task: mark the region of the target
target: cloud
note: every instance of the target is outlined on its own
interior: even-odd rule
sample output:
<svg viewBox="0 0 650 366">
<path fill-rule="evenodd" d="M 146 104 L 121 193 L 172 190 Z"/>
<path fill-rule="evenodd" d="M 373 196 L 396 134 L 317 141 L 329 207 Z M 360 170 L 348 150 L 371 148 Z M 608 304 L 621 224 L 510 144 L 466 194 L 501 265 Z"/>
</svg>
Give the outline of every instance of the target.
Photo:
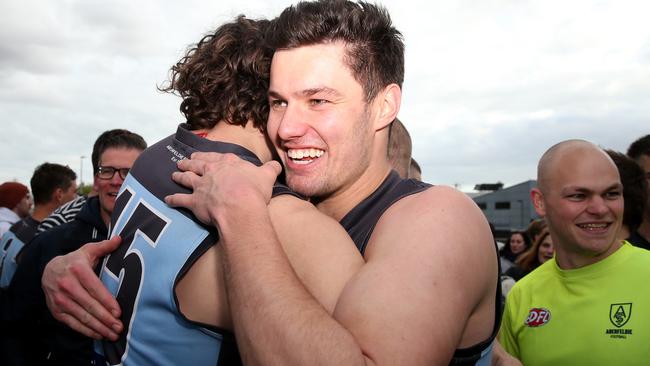
<svg viewBox="0 0 650 366">
<path fill-rule="evenodd" d="M 401 118 L 413 137 L 414 156 L 423 168 L 424 179 L 438 183 L 462 185 L 471 188 L 475 183 L 500 181 L 511 185 L 534 177 L 538 157 L 551 145 L 566 138 L 586 138 L 604 146 L 624 151 L 633 139 L 648 133 L 647 124 L 650 117 L 650 26 L 645 18 L 650 11 L 650 2 L 627 0 L 528 1 L 524 0 L 446 1 L 414 1 L 405 6 L 403 1 L 384 1 L 406 42 L 406 70 Z M 7 0 L 0 3 L 0 116 L 5 130 L 0 139 L 6 151 L 0 181 L 16 178 L 26 183 L 36 165 L 46 160 L 68 164 L 77 171 L 82 154 L 87 156 L 98 133 L 111 128 L 127 128 L 143 135 L 150 144 L 173 132 L 181 117 L 178 110 L 179 98 L 157 92 L 156 87 L 166 79 L 168 68 L 180 58 L 188 45 L 198 41 L 204 33 L 242 13 L 252 17 L 275 16 L 292 1 L 216 1 L 194 0 L 181 2 L 64 0 L 60 1 Z M 90 181 L 89 161 L 85 160 L 84 181 Z"/>
</svg>

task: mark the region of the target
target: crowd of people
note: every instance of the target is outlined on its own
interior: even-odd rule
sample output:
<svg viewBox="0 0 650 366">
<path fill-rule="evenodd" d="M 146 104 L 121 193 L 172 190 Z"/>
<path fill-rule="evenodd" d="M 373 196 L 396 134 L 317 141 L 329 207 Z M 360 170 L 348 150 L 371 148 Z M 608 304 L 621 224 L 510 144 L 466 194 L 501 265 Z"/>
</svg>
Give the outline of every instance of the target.
<svg viewBox="0 0 650 366">
<path fill-rule="evenodd" d="M 148 147 L 141 135 L 122 129 L 107 130 L 96 139 L 92 150 L 93 191 L 77 198 L 76 174 L 66 166 L 48 163 L 36 167 L 29 187 L 13 181 L 0 185 L 1 270 L 0 275 L 0 365 L 235 365 L 239 364 L 542 365 L 643 365 L 650 356 L 646 335 L 650 329 L 650 295 L 640 289 L 650 270 L 650 194 L 650 134 L 635 141 L 624 155 L 579 139 L 559 142 L 543 154 L 538 165 L 538 185 L 530 195 L 539 217 L 524 231 L 513 231 L 500 252 L 485 217 L 473 201 L 456 189 L 421 182 L 419 166 L 411 155 L 411 136 L 398 118 L 404 69 L 404 44 L 387 11 L 379 5 L 345 0 L 316 0 L 291 5 L 272 21 L 239 16 L 202 37 L 171 69 L 169 82 L 160 89 L 181 96 L 180 110 L 185 120 L 170 136 Z"/>
</svg>

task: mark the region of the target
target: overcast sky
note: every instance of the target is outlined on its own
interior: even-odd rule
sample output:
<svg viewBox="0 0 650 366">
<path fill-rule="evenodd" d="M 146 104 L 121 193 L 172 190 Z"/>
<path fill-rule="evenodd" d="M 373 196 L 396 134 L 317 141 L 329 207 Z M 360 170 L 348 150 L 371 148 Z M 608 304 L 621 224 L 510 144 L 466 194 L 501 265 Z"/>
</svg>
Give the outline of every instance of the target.
<svg viewBox="0 0 650 366">
<path fill-rule="evenodd" d="M 624 153 L 630 142 L 650 131 L 650 1 L 461 0 L 439 0 L 425 1 L 383 0 L 406 42 L 406 71 L 400 118 L 410 131 L 414 145 L 413 156 L 422 166 L 424 180 L 438 184 L 458 185 L 468 191 L 477 183 L 502 181 L 507 186 L 535 178 L 535 166 L 540 155 L 554 143 L 570 138 L 583 138 Z M 250 17 L 274 17 L 292 1 L 193 0 L 189 1 L 1 0 L 0 9 L 0 105 L 2 160 L 0 181 L 17 180 L 27 184 L 35 166 L 46 161 L 67 164 L 79 173 L 83 160 L 83 179 L 87 184 L 93 176 L 89 157 L 96 137 L 106 129 L 123 128 L 138 132 L 151 144 L 174 132 L 182 117 L 178 109 L 180 98 L 158 92 L 155 88 L 166 80 L 168 70 L 183 54 L 187 46 L 222 23 L 243 12 Z"/>
</svg>

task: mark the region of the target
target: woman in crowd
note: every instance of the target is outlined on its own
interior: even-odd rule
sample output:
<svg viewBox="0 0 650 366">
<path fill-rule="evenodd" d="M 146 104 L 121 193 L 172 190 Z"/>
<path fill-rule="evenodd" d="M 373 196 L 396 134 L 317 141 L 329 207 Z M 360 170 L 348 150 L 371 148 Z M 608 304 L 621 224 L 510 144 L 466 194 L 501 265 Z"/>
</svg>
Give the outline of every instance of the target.
<svg viewBox="0 0 650 366">
<path fill-rule="evenodd" d="M 513 267 L 518 257 L 526 251 L 530 246 L 530 240 L 528 236 L 525 232 L 521 231 L 512 232 L 500 254 L 501 260 L 501 267 L 502 273 L 506 273 L 509 268 Z"/>
<path fill-rule="evenodd" d="M 553 257 L 554 253 L 554 249 L 552 239 L 547 229 L 543 230 L 530 248 L 517 258 L 516 265 L 510 268 L 506 273 L 506 275 L 511 277 L 516 281 L 517 281 Z"/>
</svg>

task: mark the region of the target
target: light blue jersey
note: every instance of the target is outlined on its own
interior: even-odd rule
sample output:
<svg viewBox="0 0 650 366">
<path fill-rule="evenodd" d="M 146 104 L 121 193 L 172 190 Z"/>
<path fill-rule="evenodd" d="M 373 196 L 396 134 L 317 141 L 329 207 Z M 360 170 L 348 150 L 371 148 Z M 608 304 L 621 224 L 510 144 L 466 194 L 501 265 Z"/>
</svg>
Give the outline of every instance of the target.
<svg viewBox="0 0 650 366">
<path fill-rule="evenodd" d="M 176 170 L 176 162 L 195 151 L 233 152 L 248 160 L 257 161 L 256 157 L 238 145 L 209 141 L 196 136 L 180 126 L 175 136 L 171 136 L 150 147 L 141 154 L 121 187 L 112 216 L 112 230 L 110 236 L 120 235 L 122 239 L 120 247 L 105 259 L 99 276 L 111 293 L 115 295 L 122 311 L 121 319 L 125 328 L 117 342 L 102 341 L 101 350 L 109 365 L 228 365 L 241 363 L 232 333 L 188 320 L 180 311 L 175 294 L 175 286 L 184 274 L 199 257 L 219 240 L 215 228 L 202 225 L 189 211 L 171 208 L 164 203 L 163 198 L 170 194 L 188 191 L 171 181 L 171 173 Z"/>
<path fill-rule="evenodd" d="M 27 242 L 28 244 L 34 236 L 36 232 L 39 222 L 30 217 L 26 218 L 15 223 L 2 237 L 0 244 L 0 288 L 4 289 L 8 288 L 12 280 L 18 266 L 17 258 Z"/>
</svg>

